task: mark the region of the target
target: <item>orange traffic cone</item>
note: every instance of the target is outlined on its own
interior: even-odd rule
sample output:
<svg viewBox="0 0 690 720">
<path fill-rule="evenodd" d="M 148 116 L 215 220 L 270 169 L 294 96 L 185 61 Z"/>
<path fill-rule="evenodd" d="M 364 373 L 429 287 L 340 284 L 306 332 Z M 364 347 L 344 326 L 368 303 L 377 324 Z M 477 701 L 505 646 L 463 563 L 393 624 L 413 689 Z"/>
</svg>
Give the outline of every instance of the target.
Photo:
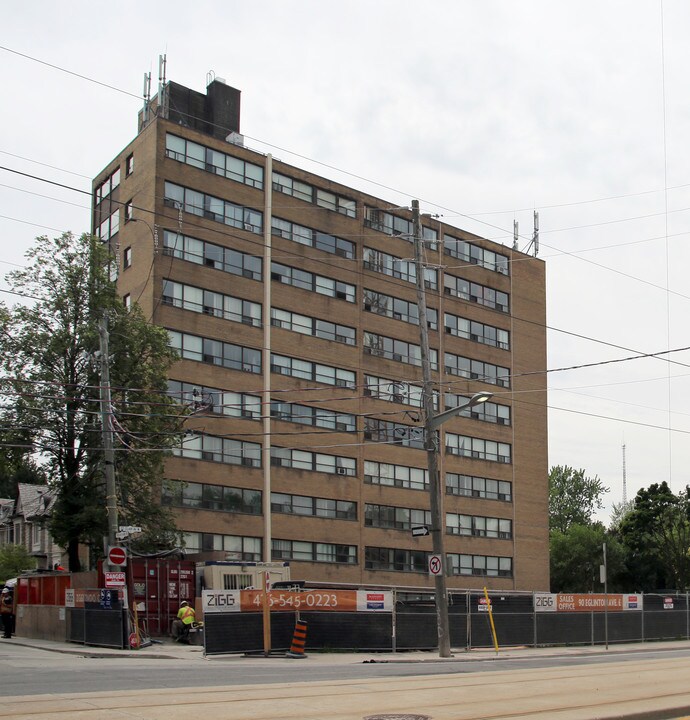
<svg viewBox="0 0 690 720">
<path fill-rule="evenodd" d="M 296 623 L 292 642 L 290 650 L 286 653 L 286 657 L 291 658 L 306 658 L 305 649 L 307 626 L 307 622 L 302 620 L 297 620 Z"/>
</svg>

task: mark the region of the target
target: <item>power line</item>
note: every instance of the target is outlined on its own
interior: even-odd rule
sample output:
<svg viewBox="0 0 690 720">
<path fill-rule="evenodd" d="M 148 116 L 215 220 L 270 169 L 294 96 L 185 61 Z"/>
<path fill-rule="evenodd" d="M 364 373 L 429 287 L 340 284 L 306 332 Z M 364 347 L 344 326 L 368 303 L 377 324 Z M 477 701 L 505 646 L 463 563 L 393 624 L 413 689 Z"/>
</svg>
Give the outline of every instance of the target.
<svg viewBox="0 0 690 720">
<path fill-rule="evenodd" d="M 13 54 L 62 72 L 112 90 L 137 99 L 137 100 L 141 100 L 140 96 L 134 94 L 103 82 L 50 63 L 20 52 L 11 49 L 0 45 L 0 49 Z"/>
</svg>

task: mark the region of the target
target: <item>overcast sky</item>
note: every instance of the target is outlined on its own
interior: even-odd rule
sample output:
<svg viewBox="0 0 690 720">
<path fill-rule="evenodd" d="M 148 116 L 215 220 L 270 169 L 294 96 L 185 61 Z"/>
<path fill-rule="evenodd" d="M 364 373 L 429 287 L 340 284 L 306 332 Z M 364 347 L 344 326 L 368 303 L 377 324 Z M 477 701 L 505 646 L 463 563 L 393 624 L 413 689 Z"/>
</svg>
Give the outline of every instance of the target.
<svg viewBox="0 0 690 720">
<path fill-rule="evenodd" d="M 91 179 L 134 137 L 145 71 L 151 71 L 154 93 L 158 83 L 158 55 L 167 53 L 167 78 L 203 92 L 210 71 L 242 91 L 241 129 L 249 147 L 404 206 L 419 197 L 423 212 L 440 213 L 446 222 L 510 246 L 514 219 L 518 220 L 523 250 L 531 239 L 533 209 L 540 213 L 540 257 L 546 262 L 548 291 L 549 465 L 568 464 L 599 476 L 609 488 L 603 520 L 623 494 L 623 443 L 626 447 L 628 498 L 652 482 L 669 481 L 676 492 L 690 482 L 690 351 L 564 371 L 558 369 L 690 347 L 688 268 L 690 264 L 690 99 L 687 77 L 690 66 L 690 4 L 681 0 L 436 0 L 424 3 L 401 0 L 298 0 L 122 2 L 112 7 L 103 3 L 37 0 L 5 7 L 0 44 L 0 75 L 4 95 L 0 120 L 0 166 L 89 192 Z M 89 231 L 89 196 L 4 170 L 0 172 L 0 273 L 17 266 L 36 235 Z"/>
</svg>

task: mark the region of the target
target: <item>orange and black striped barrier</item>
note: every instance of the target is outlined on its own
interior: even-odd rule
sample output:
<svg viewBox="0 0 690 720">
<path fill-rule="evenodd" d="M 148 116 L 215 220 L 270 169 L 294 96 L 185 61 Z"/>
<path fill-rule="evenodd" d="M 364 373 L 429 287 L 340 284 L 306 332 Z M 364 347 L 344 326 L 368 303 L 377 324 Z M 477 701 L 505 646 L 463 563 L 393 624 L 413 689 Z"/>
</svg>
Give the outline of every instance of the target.
<svg viewBox="0 0 690 720">
<path fill-rule="evenodd" d="M 305 651 L 307 628 L 307 622 L 302 620 L 297 620 L 295 626 L 292 642 L 290 650 L 286 653 L 286 657 L 293 658 L 306 658 Z"/>
</svg>

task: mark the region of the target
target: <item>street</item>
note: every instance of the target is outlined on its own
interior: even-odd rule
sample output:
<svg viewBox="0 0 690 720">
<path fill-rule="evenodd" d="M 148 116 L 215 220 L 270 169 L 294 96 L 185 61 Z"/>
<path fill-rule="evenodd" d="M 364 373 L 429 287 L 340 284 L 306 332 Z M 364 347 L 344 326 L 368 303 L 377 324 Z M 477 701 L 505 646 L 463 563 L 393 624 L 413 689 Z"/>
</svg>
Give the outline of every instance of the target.
<svg viewBox="0 0 690 720">
<path fill-rule="evenodd" d="M 473 659 L 464 654 L 451 661 L 439 661 L 430 653 L 420 662 L 400 653 L 396 662 L 370 655 L 314 654 L 303 660 L 233 656 L 204 659 L 199 648 L 187 648 L 168 659 L 147 657 L 86 657 L 5 642 L 0 645 L 0 693 L 5 697 L 0 705 L 0 717 L 51 719 L 68 715 L 88 720 L 133 718 L 171 720 L 203 712 L 205 720 L 231 717 L 235 720 L 264 719 L 355 720 L 390 713 L 427 716 L 436 720 L 477 720 L 481 718 L 535 717 L 569 719 L 628 717 L 651 718 L 677 718 L 690 712 L 690 644 L 620 648 L 608 655 L 601 648 L 584 652 L 523 650 Z"/>
</svg>

